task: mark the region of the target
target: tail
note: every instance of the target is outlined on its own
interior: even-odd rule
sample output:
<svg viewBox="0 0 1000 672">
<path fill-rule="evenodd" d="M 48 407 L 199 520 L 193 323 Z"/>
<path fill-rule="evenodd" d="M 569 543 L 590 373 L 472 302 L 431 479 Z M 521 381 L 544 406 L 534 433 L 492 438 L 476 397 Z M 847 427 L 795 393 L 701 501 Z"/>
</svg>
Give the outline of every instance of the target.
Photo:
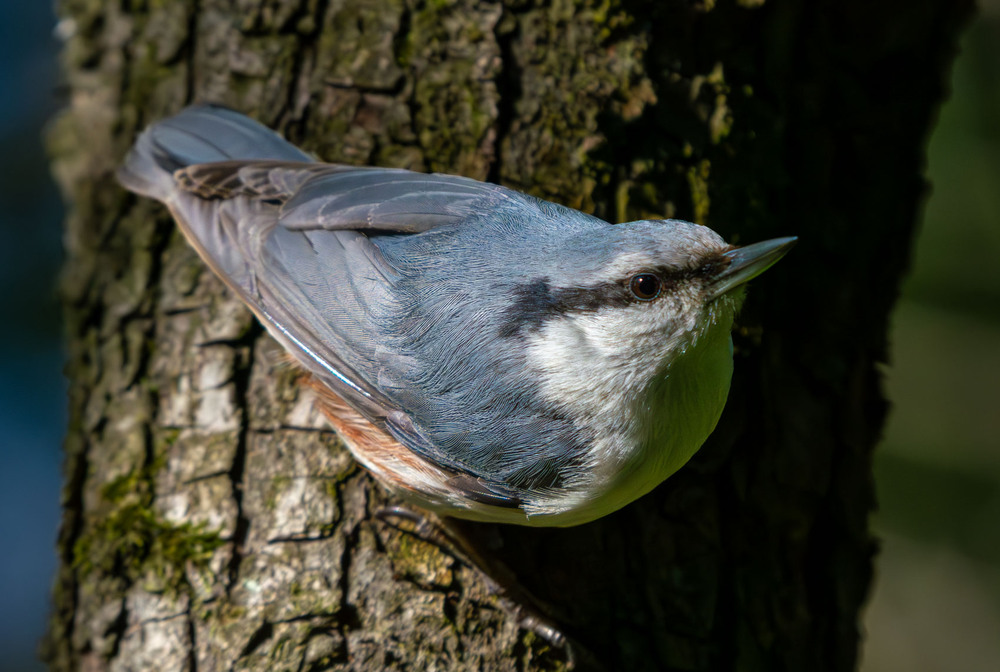
<svg viewBox="0 0 1000 672">
<path fill-rule="evenodd" d="M 163 120 L 151 126 L 140 135 L 117 174 L 120 183 L 131 191 L 166 202 L 175 191 L 173 172 L 190 165 L 232 160 L 315 161 L 312 157 L 298 149 L 274 132 L 240 113 L 216 105 L 198 105 L 187 108 L 175 116 Z"/>
</svg>

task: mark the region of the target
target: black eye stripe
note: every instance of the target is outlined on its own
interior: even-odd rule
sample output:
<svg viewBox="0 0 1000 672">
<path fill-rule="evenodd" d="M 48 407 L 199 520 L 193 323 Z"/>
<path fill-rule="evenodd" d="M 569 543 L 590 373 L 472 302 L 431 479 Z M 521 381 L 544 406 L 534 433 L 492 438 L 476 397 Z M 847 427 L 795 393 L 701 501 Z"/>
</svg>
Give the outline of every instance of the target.
<svg viewBox="0 0 1000 672">
<path fill-rule="evenodd" d="M 710 277 L 718 273 L 727 263 L 725 259 L 709 259 L 698 267 L 680 270 L 674 267 L 657 267 L 637 270 L 626 277 L 594 284 L 574 287 L 553 287 L 549 278 L 545 276 L 538 277 L 512 288 L 504 287 L 500 291 L 509 293 L 510 302 L 503 311 L 497 331 L 501 337 L 513 337 L 526 331 L 538 331 L 548 320 L 562 315 L 593 312 L 607 307 L 625 307 L 639 302 L 648 303 L 669 295 L 693 280 Z M 638 296 L 633 290 L 632 283 L 638 276 L 652 275 L 658 283 L 658 293 L 647 291 Z"/>
<path fill-rule="evenodd" d="M 636 271 L 626 279 L 624 284 L 630 294 L 632 294 L 631 283 L 640 276 L 649 274 L 654 276 L 659 280 L 660 286 L 659 296 L 672 292 L 678 286 L 695 281 L 703 281 L 717 275 L 729 265 L 729 260 L 720 254 L 706 259 L 699 265 L 690 268 L 662 267 L 648 268 Z M 640 299 L 648 301 L 652 299 Z"/>
<path fill-rule="evenodd" d="M 564 288 L 555 288 L 550 285 L 548 278 L 540 277 L 513 290 L 513 301 L 505 311 L 504 319 L 498 334 L 503 337 L 511 337 L 525 330 L 532 331 L 540 329 L 546 320 L 562 315 L 592 312 L 608 306 L 624 307 L 636 301 L 626 284 L 621 282 L 609 282 L 596 285 Z"/>
</svg>

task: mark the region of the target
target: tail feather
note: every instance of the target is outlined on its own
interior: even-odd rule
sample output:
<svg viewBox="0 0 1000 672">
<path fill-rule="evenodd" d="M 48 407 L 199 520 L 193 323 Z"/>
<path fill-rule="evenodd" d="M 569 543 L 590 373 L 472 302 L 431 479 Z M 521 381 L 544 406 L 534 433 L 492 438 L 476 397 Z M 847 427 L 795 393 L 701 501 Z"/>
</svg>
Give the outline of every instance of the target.
<svg viewBox="0 0 1000 672">
<path fill-rule="evenodd" d="M 173 174 L 177 169 L 196 164 L 235 160 L 314 161 L 312 157 L 290 144 L 276 133 L 243 115 L 223 107 L 212 105 L 201 105 L 187 108 L 177 115 L 154 124 L 141 134 L 118 172 L 118 180 L 129 190 L 166 202 L 175 190 Z"/>
<path fill-rule="evenodd" d="M 207 198 L 186 189 L 175 178 L 176 170 L 194 165 L 221 162 L 260 161 L 313 162 L 312 158 L 269 129 L 241 114 L 219 106 L 201 105 L 185 109 L 175 116 L 155 123 L 140 135 L 118 172 L 118 179 L 127 189 L 160 201 L 167 205 L 185 236 L 213 270 L 253 306 L 251 292 L 253 277 L 251 243 L 276 222 L 275 208 L 259 199 L 242 197 L 225 199 Z"/>
</svg>

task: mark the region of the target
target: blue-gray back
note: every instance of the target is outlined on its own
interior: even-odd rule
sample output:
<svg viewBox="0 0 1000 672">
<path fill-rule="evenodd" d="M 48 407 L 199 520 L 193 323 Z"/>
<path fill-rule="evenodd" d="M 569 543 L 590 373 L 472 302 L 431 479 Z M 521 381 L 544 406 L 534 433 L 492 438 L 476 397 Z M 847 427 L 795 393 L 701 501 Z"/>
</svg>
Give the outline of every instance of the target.
<svg viewBox="0 0 1000 672">
<path fill-rule="evenodd" d="M 523 338 L 538 325 L 539 309 L 545 309 L 553 277 L 564 283 L 593 264 L 588 247 L 609 244 L 611 226 L 599 219 L 500 187 L 459 177 L 316 163 L 267 129 L 239 114 L 213 107 L 195 107 L 146 130 L 119 175 L 126 186 L 170 204 L 188 238 L 218 274 L 243 298 L 275 336 L 295 352 L 309 369 L 359 411 L 415 451 L 457 471 L 508 485 L 512 498 L 526 491 L 557 487 L 591 438 L 538 396 L 525 370 Z"/>
</svg>

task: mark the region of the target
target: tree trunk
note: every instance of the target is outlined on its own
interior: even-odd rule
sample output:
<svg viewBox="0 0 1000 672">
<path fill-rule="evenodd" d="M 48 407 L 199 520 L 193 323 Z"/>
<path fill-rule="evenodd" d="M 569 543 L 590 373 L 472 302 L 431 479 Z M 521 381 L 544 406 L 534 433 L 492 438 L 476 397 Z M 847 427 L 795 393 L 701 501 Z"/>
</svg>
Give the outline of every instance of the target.
<svg viewBox="0 0 1000 672">
<path fill-rule="evenodd" d="M 754 284 L 736 332 L 736 370 L 727 410 L 714 435 L 690 465 L 640 502 L 590 525 L 556 530 L 470 525 L 575 643 L 581 665 L 620 670 L 852 670 L 859 654 L 858 614 L 869 587 L 875 546 L 866 522 L 874 505 L 870 458 L 886 413 L 877 368 L 886 358 L 887 319 L 906 265 L 922 195 L 923 148 L 971 0 L 725 0 L 580 0 L 481 2 L 470 0 L 188 0 L 60 1 L 69 105 L 48 134 L 56 173 L 70 204 L 63 289 L 69 333 L 70 423 L 55 612 L 43 652 L 54 670 L 560 669 L 568 654 L 518 625 L 478 573 L 442 549 L 372 518 L 388 500 L 323 423 L 275 344 L 187 246 L 162 206 L 126 194 L 112 175 L 138 130 L 194 101 L 215 101 L 248 113 L 325 160 L 454 173 L 495 181 L 610 219 L 679 217 L 710 225 L 733 243 L 799 234 L 800 247 Z"/>
</svg>

